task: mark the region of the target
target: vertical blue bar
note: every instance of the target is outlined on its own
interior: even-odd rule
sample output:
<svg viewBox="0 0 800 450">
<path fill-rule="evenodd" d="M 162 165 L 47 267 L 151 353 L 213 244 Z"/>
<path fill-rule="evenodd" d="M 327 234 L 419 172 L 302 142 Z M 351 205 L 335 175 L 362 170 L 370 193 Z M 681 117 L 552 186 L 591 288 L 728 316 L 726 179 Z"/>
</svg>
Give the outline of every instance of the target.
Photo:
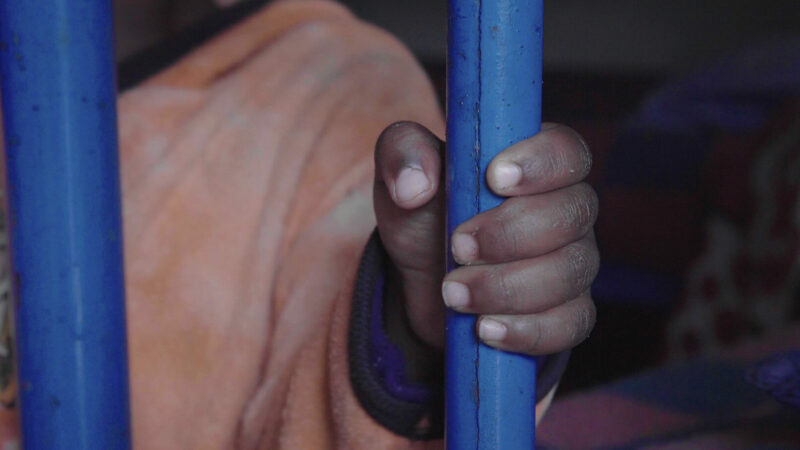
<svg viewBox="0 0 800 450">
<path fill-rule="evenodd" d="M 448 147 L 447 185 L 448 189 L 448 237 L 457 226 L 480 212 L 498 206 L 503 199 L 491 193 L 486 183 L 485 171 L 492 158 L 505 148 L 539 132 L 541 120 L 542 39 L 543 0 L 450 0 L 448 43 L 447 143 Z M 448 449 L 529 449 L 535 447 L 536 360 L 530 357 L 498 351 L 478 342 L 475 336 L 475 317 L 449 311 L 447 322 L 446 375 L 446 445 Z M 448 250 L 448 270 L 455 266 Z"/>
<path fill-rule="evenodd" d="M 8 178 L 10 225 L 17 300 L 16 318 L 22 434 L 25 449 L 125 449 L 130 447 L 129 405 L 119 177 L 118 164 L 112 18 L 111 0 L 1 0 L 0 5 L 0 69 Z"/>
</svg>

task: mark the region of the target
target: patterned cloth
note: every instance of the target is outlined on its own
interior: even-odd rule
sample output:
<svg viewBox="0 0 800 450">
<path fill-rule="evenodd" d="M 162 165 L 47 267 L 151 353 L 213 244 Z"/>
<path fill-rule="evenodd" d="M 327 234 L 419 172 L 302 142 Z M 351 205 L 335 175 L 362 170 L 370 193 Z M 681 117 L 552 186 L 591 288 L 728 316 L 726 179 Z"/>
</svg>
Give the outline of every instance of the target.
<svg viewBox="0 0 800 450">
<path fill-rule="evenodd" d="M 710 154 L 709 170 L 712 184 L 707 197 L 713 208 L 707 217 L 705 232 L 706 243 L 700 255 L 689 268 L 686 279 L 685 296 L 669 326 L 669 349 L 673 356 L 712 352 L 748 337 L 784 328 L 800 314 L 800 108 L 788 104 L 784 110 L 777 113 L 769 125 L 738 140 L 726 135 L 717 143 Z"/>
<path fill-rule="evenodd" d="M 781 329 L 800 315 L 800 82 L 800 37 L 759 44 L 703 67 L 689 76 L 651 92 L 632 116 L 622 124 L 606 154 L 599 155 L 602 165 L 596 174 L 601 213 L 598 223 L 598 237 L 604 261 L 593 292 L 599 301 L 628 304 L 673 315 L 666 331 L 666 354 L 673 359 L 712 352 L 763 333 Z"/>
<path fill-rule="evenodd" d="M 666 330 L 669 365 L 556 401 L 540 427 L 539 443 L 552 448 L 800 448 L 800 313 L 800 83 L 800 38 L 759 45 L 703 68 L 691 76 L 650 93 L 635 114 L 621 126 L 609 146 L 600 145 L 596 178 L 602 208 L 597 230 L 604 264 L 593 291 L 599 302 L 631 305 L 671 316 Z M 605 358 L 615 365 L 615 353 Z"/>
</svg>

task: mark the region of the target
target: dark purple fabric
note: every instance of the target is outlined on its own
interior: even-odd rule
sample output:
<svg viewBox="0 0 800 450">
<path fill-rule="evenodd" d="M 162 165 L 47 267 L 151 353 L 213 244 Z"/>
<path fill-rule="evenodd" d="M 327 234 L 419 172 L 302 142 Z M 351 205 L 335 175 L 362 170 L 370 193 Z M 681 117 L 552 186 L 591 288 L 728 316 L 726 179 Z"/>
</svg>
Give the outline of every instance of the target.
<svg viewBox="0 0 800 450">
<path fill-rule="evenodd" d="M 350 368 L 350 378 L 354 393 L 365 412 L 385 428 L 399 435 L 415 440 L 439 439 L 443 435 L 444 423 L 443 391 L 441 382 L 434 382 L 429 386 L 430 398 L 423 401 L 412 401 L 401 398 L 423 398 L 416 386 L 406 383 L 405 365 L 402 353 L 389 340 L 383 329 L 382 318 L 385 286 L 384 277 L 387 259 L 376 231 L 367 243 L 359 267 L 353 298 L 348 336 L 348 361 Z"/>
<path fill-rule="evenodd" d="M 693 134 L 704 128 L 712 127 L 724 130 L 738 131 L 760 127 L 771 117 L 775 103 L 800 93 L 800 36 L 791 36 L 757 43 L 706 65 L 679 80 L 653 92 L 642 104 L 638 113 L 628 121 L 628 127 L 656 131 L 664 133 Z"/>
<path fill-rule="evenodd" d="M 404 355 L 385 334 L 383 323 L 383 312 L 385 276 L 382 272 L 376 276 L 375 288 L 373 293 L 370 332 L 371 336 L 370 345 L 371 364 L 388 392 L 395 397 L 402 400 L 421 403 L 426 402 L 432 397 L 431 389 L 424 385 L 411 382 L 407 379 L 406 365 Z"/>
<path fill-rule="evenodd" d="M 800 408 L 800 349 L 776 355 L 750 368 L 747 375 L 748 380 L 759 388 L 768 392 L 777 400 L 785 404 Z"/>
</svg>

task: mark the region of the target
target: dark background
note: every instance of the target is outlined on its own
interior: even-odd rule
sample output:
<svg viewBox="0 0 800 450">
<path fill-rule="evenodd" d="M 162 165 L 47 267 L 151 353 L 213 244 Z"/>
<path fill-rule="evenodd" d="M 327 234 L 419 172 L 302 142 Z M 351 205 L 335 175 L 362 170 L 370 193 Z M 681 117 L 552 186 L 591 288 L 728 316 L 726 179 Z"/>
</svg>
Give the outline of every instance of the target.
<svg viewBox="0 0 800 450">
<path fill-rule="evenodd" d="M 595 72 L 641 72 L 655 74 L 666 74 L 678 72 L 721 53 L 731 51 L 756 40 L 789 34 L 800 30 L 800 13 L 797 0 L 669 0 L 546 0 L 545 5 L 545 66 L 553 70 L 583 70 Z M 342 0 L 359 16 L 388 30 L 405 42 L 424 63 L 443 61 L 445 51 L 446 0 Z M 212 0 L 116 0 L 118 55 L 121 61 L 137 52 L 168 37 L 218 10 Z"/>
</svg>

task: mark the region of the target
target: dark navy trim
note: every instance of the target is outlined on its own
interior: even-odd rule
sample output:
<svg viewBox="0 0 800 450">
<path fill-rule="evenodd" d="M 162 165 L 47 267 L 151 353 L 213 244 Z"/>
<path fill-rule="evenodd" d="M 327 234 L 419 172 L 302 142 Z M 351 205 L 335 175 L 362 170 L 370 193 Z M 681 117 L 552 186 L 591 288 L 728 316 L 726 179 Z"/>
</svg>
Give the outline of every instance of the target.
<svg viewBox="0 0 800 450">
<path fill-rule="evenodd" d="M 392 397 L 415 403 L 425 403 L 431 401 L 434 396 L 432 386 L 416 383 L 409 380 L 405 356 L 401 350 L 390 340 L 385 331 L 384 322 L 384 299 L 388 298 L 386 294 L 385 275 L 384 271 L 378 271 L 375 278 L 374 289 L 371 303 L 370 338 L 369 348 L 370 364 L 384 387 Z"/>
<path fill-rule="evenodd" d="M 382 426 L 399 435 L 418 440 L 442 438 L 443 432 L 443 386 L 424 386 L 417 384 L 402 386 L 407 380 L 402 353 L 389 339 L 383 331 L 382 315 L 384 275 L 386 271 L 386 257 L 378 236 L 375 232 L 367 244 L 360 264 L 353 296 L 349 333 L 348 354 L 351 381 L 355 394 L 365 411 Z"/>
</svg>

